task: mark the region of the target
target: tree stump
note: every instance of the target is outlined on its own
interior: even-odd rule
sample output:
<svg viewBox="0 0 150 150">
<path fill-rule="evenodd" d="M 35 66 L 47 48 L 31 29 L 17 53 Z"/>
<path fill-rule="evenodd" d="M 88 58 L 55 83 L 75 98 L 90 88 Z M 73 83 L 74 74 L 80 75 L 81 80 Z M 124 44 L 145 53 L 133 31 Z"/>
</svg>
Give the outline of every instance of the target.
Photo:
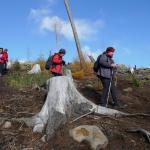
<svg viewBox="0 0 150 150">
<path fill-rule="evenodd" d="M 116 115 L 120 115 L 125 114 L 119 111 L 99 106 L 93 103 L 81 95 L 77 90 L 73 82 L 73 79 L 69 76 L 62 76 L 58 77 L 54 77 L 48 80 L 48 94 L 45 103 L 42 108 L 40 112 L 34 116 L 29 120 L 26 120 L 26 122 L 29 126 L 33 126 L 33 131 L 36 132 L 42 132 L 45 126 L 46 126 L 46 133 L 49 139 L 52 136 L 59 126 L 67 122 L 68 118 L 72 115 L 74 115 L 79 116 L 92 111 L 94 110 L 95 113 L 101 114 L 114 116 Z"/>
</svg>

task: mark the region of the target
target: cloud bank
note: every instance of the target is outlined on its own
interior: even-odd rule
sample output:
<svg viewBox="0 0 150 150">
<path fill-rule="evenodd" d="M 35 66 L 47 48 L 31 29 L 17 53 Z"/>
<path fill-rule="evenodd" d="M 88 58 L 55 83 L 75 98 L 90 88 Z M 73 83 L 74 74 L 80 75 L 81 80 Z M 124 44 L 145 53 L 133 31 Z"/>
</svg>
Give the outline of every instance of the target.
<svg viewBox="0 0 150 150">
<path fill-rule="evenodd" d="M 69 20 L 65 20 L 60 17 L 59 17 L 56 15 L 52 15 L 52 12 L 48 11 L 50 10 L 46 8 L 37 9 L 33 9 L 33 7 L 30 11 L 29 16 L 30 20 L 35 22 L 36 23 L 38 27 L 40 32 L 48 33 L 49 32 L 53 32 L 57 31 L 57 32 L 68 40 L 72 40 L 73 38 L 73 34 L 71 26 Z M 105 24 L 103 20 L 97 19 L 99 20 L 92 21 L 85 19 L 75 19 L 74 21 L 75 23 L 79 38 L 81 39 L 79 40 L 92 40 L 96 38 L 96 35 L 98 35 L 100 29 L 104 28 Z"/>
</svg>

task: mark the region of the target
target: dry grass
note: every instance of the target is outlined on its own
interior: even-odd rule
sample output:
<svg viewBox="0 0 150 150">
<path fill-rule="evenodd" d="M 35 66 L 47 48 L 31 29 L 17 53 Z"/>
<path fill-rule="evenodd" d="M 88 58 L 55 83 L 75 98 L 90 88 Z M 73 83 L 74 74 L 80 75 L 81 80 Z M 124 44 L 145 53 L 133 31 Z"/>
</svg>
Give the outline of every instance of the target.
<svg viewBox="0 0 150 150">
<path fill-rule="evenodd" d="M 72 73 L 73 78 L 76 79 L 83 79 L 84 75 L 84 73 L 82 69 L 81 71 L 79 71 Z"/>
<path fill-rule="evenodd" d="M 37 60 L 36 63 L 40 65 L 42 71 L 46 70 L 45 69 L 45 65 L 46 61 L 41 59 L 42 60 Z"/>
<path fill-rule="evenodd" d="M 103 89 L 102 83 L 101 82 L 99 78 L 95 78 L 95 82 L 93 84 L 94 89 L 98 91 Z"/>
<path fill-rule="evenodd" d="M 90 62 L 85 62 L 84 67 L 85 68 L 81 70 L 80 63 L 80 62 L 76 60 L 70 65 L 69 69 L 70 67 L 72 74 L 73 78 L 78 79 L 83 79 L 86 75 L 86 77 L 89 76 L 89 77 L 93 76 L 93 71 L 92 67 L 93 69 L 93 64 Z"/>
</svg>

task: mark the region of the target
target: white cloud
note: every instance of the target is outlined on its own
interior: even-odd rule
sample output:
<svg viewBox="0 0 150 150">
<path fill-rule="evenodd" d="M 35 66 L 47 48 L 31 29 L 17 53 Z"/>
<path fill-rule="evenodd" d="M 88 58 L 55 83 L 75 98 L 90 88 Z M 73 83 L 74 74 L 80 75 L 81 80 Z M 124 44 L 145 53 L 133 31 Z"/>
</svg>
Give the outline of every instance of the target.
<svg viewBox="0 0 150 150">
<path fill-rule="evenodd" d="M 83 47 L 82 50 L 86 59 L 89 60 L 89 57 L 87 56 L 91 56 L 96 60 L 98 56 L 103 52 L 100 50 L 93 51 L 90 47 L 86 45 L 86 46 Z"/>
<path fill-rule="evenodd" d="M 110 42 L 110 46 L 114 47 L 115 48 L 117 53 L 121 56 L 127 56 L 132 54 L 132 50 L 122 45 L 120 41 L 118 40 L 114 40 L 116 41 Z"/>
<path fill-rule="evenodd" d="M 40 29 L 43 31 L 48 31 L 53 32 L 55 30 L 54 25 L 57 24 L 59 25 L 59 30 L 60 34 L 64 36 L 66 38 L 70 40 L 73 39 L 73 35 L 71 26 L 69 21 L 66 21 L 62 19 L 57 16 L 51 16 L 53 17 L 47 16 L 46 16 L 42 18 L 40 24 Z M 94 39 L 99 30 L 100 29 L 104 27 L 104 22 L 101 20 L 96 20 L 95 22 L 91 22 L 83 19 L 76 19 L 75 22 L 79 38 L 82 40 L 85 40 Z"/>
<path fill-rule="evenodd" d="M 57 3 L 59 1 L 57 0 L 45 0 L 46 3 L 47 1 L 46 6 L 44 3 L 44 7 L 37 9 L 33 8 L 30 10 L 29 17 L 31 23 L 31 19 L 35 24 L 36 22 L 37 28 L 38 28 L 40 33 L 43 33 L 54 32 L 56 28 L 55 28 L 57 23 L 57 29 L 60 35 L 64 36 L 66 39 L 71 40 L 73 39 L 73 34 L 71 26 L 69 20 L 65 20 L 57 16 L 51 15 L 52 13 L 52 5 Z M 97 39 L 97 36 L 99 32 L 105 25 L 104 21 L 99 19 L 92 21 L 85 19 L 74 19 L 78 35 L 80 40 L 92 40 Z"/>
<path fill-rule="evenodd" d="M 40 22 L 42 18 L 50 14 L 50 10 L 46 8 L 36 9 L 32 8 L 30 11 L 29 15 L 29 19 L 36 21 L 36 22 Z"/>
</svg>

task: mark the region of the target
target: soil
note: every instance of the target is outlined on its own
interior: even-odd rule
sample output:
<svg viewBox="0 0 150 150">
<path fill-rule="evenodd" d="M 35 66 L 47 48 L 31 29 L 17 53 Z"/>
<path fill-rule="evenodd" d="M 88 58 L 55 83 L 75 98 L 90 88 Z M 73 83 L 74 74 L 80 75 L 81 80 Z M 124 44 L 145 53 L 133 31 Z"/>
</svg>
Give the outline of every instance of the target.
<svg viewBox="0 0 150 150">
<path fill-rule="evenodd" d="M 71 118 L 68 122 L 57 130 L 52 138 L 46 142 L 42 140 L 45 136 L 44 132 L 41 134 L 32 132 L 32 128 L 27 127 L 23 122 L 12 121 L 12 118 L 26 117 L 30 117 L 39 112 L 41 109 L 45 101 L 46 93 L 42 90 L 38 88 L 31 88 L 31 87 L 23 89 L 14 89 L 10 87 L 6 84 L 6 78 L 1 76 L 0 81 L 0 150 L 77 150 L 90 150 L 90 145 L 86 142 L 78 143 L 73 140 L 69 135 L 69 130 L 80 125 L 95 125 L 99 127 L 104 133 L 108 137 L 109 143 L 105 150 L 150 150 L 150 145 L 147 140 L 145 136 L 139 133 L 132 133 L 128 132 L 129 129 L 136 128 L 142 128 L 150 132 L 150 117 L 138 116 L 116 118 L 105 116 L 94 116 L 92 115 L 84 117 L 73 123 L 69 122 L 75 118 Z M 140 87 L 133 87 L 132 86 L 130 82 L 119 78 L 117 87 L 118 87 L 119 98 L 122 103 L 127 104 L 127 107 L 120 110 L 124 112 L 135 113 L 141 113 L 150 114 L 150 84 L 146 84 Z M 86 79 L 75 81 L 75 82 L 79 91 L 86 97 L 90 100 L 96 103 L 100 100 L 101 90 L 97 90 L 91 85 L 95 82 L 98 82 L 98 80 L 94 78 L 84 78 Z M 10 128 L 5 129 L 4 125 L 7 120 L 12 124 Z M 132 87 L 134 91 L 130 92 L 123 92 L 123 88 L 124 89 L 130 87 Z M 111 105 L 108 106 L 111 107 Z M 2 120 L 5 119 L 5 121 Z"/>
</svg>

